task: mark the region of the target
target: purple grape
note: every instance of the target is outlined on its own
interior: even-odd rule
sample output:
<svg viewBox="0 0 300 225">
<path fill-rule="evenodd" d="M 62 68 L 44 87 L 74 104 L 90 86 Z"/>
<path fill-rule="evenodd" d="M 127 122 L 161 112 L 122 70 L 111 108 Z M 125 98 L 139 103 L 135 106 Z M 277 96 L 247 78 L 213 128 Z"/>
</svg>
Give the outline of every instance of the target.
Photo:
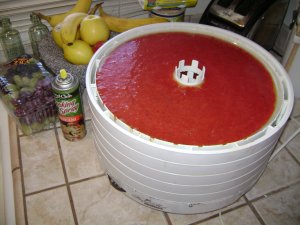
<svg viewBox="0 0 300 225">
<path fill-rule="evenodd" d="M 44 98 L 46 103 L 49 103 L 54 101 L 54 97 L 52 96 L 45 96 L 45 98 Z"/>
<path fill-rule="evenodd" d="M 14 114 L 18 117 L 22 117 L 26 115 L 26 113 L 23 108 L 20 107 L 15 109 Z"/>
<path fill-rule="evenodd" d="M 19 98 L 26 101 L 29 99 L 30 99 L 30 97 L 34 94 L 32 92 L 26 91 L 21 91 L 20 93 L 20 97 Z"/>
<path fill-rule="evenodd" d="M 42 111 L 38 111 L 37 113 L 36 111 L 36 120 L 38 123 L 42 123 L 44 119 L 44 116 Z"/>
</svg>

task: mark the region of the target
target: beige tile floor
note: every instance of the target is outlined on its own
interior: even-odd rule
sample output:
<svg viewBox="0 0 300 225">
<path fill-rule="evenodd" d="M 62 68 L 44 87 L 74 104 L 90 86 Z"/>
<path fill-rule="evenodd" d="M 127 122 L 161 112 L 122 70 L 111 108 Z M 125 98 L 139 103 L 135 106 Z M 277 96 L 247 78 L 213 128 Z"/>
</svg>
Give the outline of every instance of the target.
<svg viewBox="0 0 300 225">
<path fill-rule="evenodd" d="M 12 158 L 15 198 L 17 221 L 19 225 L 66 225 L 70 224 L 89 225 L 198 225 L 300 225 L 300 135 L 296 136 L 270 163 L 258 183 L 244 196 L 232 205 L 220 210 L 203 214 L 187 215 L 182 215 L 160 212 L 141 205 L 130 199 L 121 192 L 111 186 L 103 168 L 98 160 L 94 146 L 88 107 L 85 106 L 88 132 L 87 136 L 79 142 L 69 142 L 64 139 L 59 126 L 30 136 L 24 136 L 14 127 L 11 132 L 15 134 L 16 142 L 13 143 Z M 295 104 L 294 111 L 278 145 L 284 143 L 287 138 L 300 128 L 300 99 Z M 84 98 L 85 105 L 87 100 L 85 93 Z"/>
</svg>

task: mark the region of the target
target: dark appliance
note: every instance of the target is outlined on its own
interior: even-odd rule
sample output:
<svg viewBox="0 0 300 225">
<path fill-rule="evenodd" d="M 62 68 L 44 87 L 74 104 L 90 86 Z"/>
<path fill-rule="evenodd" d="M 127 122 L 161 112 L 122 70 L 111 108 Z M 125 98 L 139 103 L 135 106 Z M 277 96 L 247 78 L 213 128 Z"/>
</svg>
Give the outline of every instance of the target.
<svg viewBox="0 0 300 225">
<path fill-rule="evenodd" d="M 202 16 L 199 23 L 206 24 L 226 29 L 247 37 L 252 36 L 255 29 L 262 20 L 264 15 L 267 11 L 269 9 L 277 3 L 284 1 L 268 0 L 212 0 L 209 4 Z M 278 13 L 276 13 L 276 14 L 278 18 Z"/>
<path fill-rule="evenodd" d="M 268 50 L 273 50 L 280 32 L 282 32 L 282 26 L 289 4 L 290 0 L 212 0 L 205 10 L 199 22 L 200 23 L 214 26 L 229 30 L 244 36 L 252 40 Z"/>
</svg>

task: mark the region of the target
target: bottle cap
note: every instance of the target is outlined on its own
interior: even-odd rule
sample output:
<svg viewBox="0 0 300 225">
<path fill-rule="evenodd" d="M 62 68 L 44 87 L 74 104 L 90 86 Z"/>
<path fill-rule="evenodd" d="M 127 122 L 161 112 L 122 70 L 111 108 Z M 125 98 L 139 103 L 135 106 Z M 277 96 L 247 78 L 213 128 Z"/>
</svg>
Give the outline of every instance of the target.
<svg viewBox="0 0 300 225">
<path fill-rule="evenodd" d="M 67 78 L 67 73 L 65 69 L 61 69 L 60 72 L 60 78 L 65 79 Z"/>
</svg>

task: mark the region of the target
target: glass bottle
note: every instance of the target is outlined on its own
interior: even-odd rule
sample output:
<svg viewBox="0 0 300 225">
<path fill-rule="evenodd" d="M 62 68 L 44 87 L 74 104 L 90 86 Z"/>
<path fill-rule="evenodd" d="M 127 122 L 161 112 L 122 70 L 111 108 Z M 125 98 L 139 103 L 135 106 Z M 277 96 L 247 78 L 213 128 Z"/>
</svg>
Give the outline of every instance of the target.
<svg viewBox="0 0 300 225">
<path fill-rule="evenodd" d="M 2 22 L 2 18 L 0 18 L 0 37 L 1 37 L 3 30 Z"/>
<path fill-rule="evenodd" d="M 25 54 L 24 46 L 23 45 L 20 34 L 18 30 L 12 28 L 10 19 L 6 17 L 5 17 L 1 19 L 2 29 L 1 40 L 1 44 L 5 55 L 8 61 L 10 61 L 21 55 Z"/>
<path fill-rule="evenodd" d="M 31 43 L 33 54 L 34 57 L 38 59 L 40 58 L 40 52 L 39 54 L 38 44 L 49 32 L 49 30 L 47 26 L 41 22 L 40 18 L 34 13 L 31 13 L 30 15 L 30 19 L 32 23 L 31 27 L 29 29 L 29 35 Z"/>
</svg>

